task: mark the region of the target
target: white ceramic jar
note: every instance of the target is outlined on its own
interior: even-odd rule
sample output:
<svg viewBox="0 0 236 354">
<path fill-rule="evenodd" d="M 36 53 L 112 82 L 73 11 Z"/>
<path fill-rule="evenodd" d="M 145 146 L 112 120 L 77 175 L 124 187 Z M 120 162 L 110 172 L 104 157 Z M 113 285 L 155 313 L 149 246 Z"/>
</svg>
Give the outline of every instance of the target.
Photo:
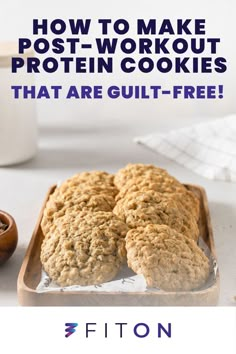
<svg viewBox="0 0 236 354">
<path fill-rule="evenodd" d="M 14 91 L 10 88 L 13 86 L 30 86 L 34 85 L 34 75 L 30 73 L 27 73 L 25 67 L 23 67 L 16 73 L 12 73 L 11 68 L 11 57 L 23 57 L 25 58 L 33 56 L 33 51 L 29 50 L 24 54 L 18 54 L 18 48 L 17 43 L 8 43 L 0 42 L 0 166 L 5 166 L 19 163 L 30 159 L 36 154 L 37 148 L 37 128 L 36 105 L 35 101 L 32 99 L 14 98 Z"/>
</svg>

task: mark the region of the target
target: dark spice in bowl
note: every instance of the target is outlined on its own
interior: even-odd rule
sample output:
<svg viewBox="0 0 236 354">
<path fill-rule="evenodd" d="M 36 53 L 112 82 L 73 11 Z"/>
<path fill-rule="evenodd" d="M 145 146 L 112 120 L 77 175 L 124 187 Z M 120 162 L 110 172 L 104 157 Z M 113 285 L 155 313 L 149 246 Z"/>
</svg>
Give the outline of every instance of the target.
<svg viewBox="0 0 236 354">
<path fill-rule="evenodd" d="M 9 225 L 5 224 L 0 220 L 0 235 L 5 231 L 7 230 L 8 226 Z"/>
<path fill-rule="evenodd" d="M 18 239 L 18 234 L 16 224 L 13 217 L 9 214 L 4 211 L 0 210 L 0 266 L 6 262 L 11 256 L 14 252 L 16 248 Z"/>
</svg>

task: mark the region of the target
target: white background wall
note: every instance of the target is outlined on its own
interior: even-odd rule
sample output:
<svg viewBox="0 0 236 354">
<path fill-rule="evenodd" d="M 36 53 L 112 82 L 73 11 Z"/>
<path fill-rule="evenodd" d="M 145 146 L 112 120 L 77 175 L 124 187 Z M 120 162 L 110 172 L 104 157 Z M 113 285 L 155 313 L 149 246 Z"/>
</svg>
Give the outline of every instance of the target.
<svg viewBox="0 0 236 354">
<path fill-rule="evenodd" d="M 69 121 L 89 119 L 96 114 L 98 121 L 111 122 L 132 120 L 135 124 L 144 119 L 152 121 L 155 116 L 158 121 L 158 126 L 165 128 L 165 118 L 173 117 L 173 126 L 187 125 L 191 116 L 191 123 L 210 117 L 219 116 L 236 111 L 235 94 L 236 64 L 235 38 L 236 28 L 235 14 L 236 6 L 235 0 L 215 1 L 200 0 L 196 1 L 183 0 L 175 1 L 129 1 L 125 0 L 113 1 L 104 0 L 96 1 L 83 1 L 79 0 L 55 1 L 10 0 L 1 2 L 0 21 L 0 40 L 16 39 L 20 37 L 30 37 L 32 33 L 32 18 L 46 18 L 50 19 L 61 18 L 90 18 L 94 21 L 98 18 L 127 18 L 132 22 L 136 18 L 154 19 L 172 18 L 205 18 L 208 37 L 220 37 L 221 41 L 218 54 L 227 58 L 228 64 L 228 71 L 223 74 L 189 74 L 185 75 L 171 74 L 159 74 L 156 70 L 149 74 L 144 74 L 137 71 L 133 74 L 125 74 L 117 71 L 113 74 L 100 75 L 90 74 L 84 74 L 66 75 L 61 72 L 53 74 L 42 74 L 36 77 L 38 85 L 43 84 L 81 85 L 82 83 L 90 85 L 97 84 L 107 86 L 113 84 L 122 85 L 141 85 L 160 84 L 165 85 L 175 83 L 182 84 L 186 83 L 193 84 L 224 84 L 224 100 L 173 100 L 169 97 L 158 100 L 145 100 L 133 101 L 121 99 L 117 100 L 104 99 L 100 101 L 73 101 L 66 102 L 62 100 L 53 102 L 38 101 L 39 117 L 41 121 L 53 122 L 56 114 L 57 121 L 66 119 Z M 97 35 L 95 28 L 91 35 Z M 92 49 L 91 56 L 94 54 Z"/>
</svg>

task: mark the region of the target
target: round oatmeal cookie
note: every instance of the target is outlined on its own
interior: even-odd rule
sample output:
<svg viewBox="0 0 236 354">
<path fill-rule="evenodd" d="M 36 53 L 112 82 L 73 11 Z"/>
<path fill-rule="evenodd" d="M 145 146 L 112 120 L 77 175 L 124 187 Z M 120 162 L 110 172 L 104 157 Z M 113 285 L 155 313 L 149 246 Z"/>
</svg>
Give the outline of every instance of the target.
<svg viewBox="0 0 236 354">
<path fill-rule="evenodd" d="M 57 220 L 50 231 L 50 237 L 46 237 L 42 243 L 41 254 L 41 261 L 44 269 L 53 281 L 61 286 L 80 285 L 94 285 L 109 281 L 115 277 L 121 266 L 126 261 L 125 238 L 128 228 L 125 223 L 118 218 L 111 212 L 82 212 L 75 215 L 70 213 Z"/>
<path fill-rule="evenodd" d="M 126 244 L 128 265 L 135 273 L 144 275 L 148 287 L 159 288 L 168 291 L 188 291 L 199 288 L 204 285 L 209 276 L 209 261 L 203 252 L 194 241 L 165 225 L 150 225 L 129 231 L 126 237 Z"/>
<path fill-rule="evenodd" d="M 68 185 L 65 184 L 59 187 L 58 187 L 60 195 L 61 194 L 68 194 L 72 193 L 69 191 L 74 190 L 78 192 L 78 193 L 82 192 L 86 192 L 92 194 L 104 194 L 109 195 L 114 198 L 115 198 L 118 193 L 118 191 L 116 187 L 112 186 L 105 186 L 99 185 L 101 186 L 91 185 L 87 184 L 89 183 L 83 182 L 77 185 L 70 186 L 72 185 L 68 184 Z"/>
<path fill-rule="evenodd" d="M 42 229 L 44 234 L 48 233 L 55 220 L 65 215 L 70 213 L 77 214 L 83 210 L 92 211 L 98 211 L 111 212 L 115 204 L 115 200 L 112 196 L 103 194 L 93 194 L 92 190 L 79 191 L 72 187 L 67 193 L 62 194 L 56 190 L 50 197 L 45 207 L 41 224 Z"/>
<path fill-rule="evenodd" d="M 144 164 L 138 163 L 140 164 L 132 164 L 130 163 L 116 173 L 114 179 L 114 183 L 118 189 L 121 189 L 130 179 L 137 178 L 141 177 L 143 179 L 150 176 L 155 175 L 159 176 L 162 175 L 168 175 L 167 171 L 163 169 L 157 167 L 153 165 Z"/>
<path fill-rule="evenodd" d="M 149 224 L 162 224 L 167 225 L 189 237 L 196 241 L 198 240 L 199 232 L 198 226 L 196 221 L 192 214 L 183 208 L 181 204 L 176 200 L 154 191 L 148 191 L 144 192 L 135 192 L 127 194 L 125 198 L 119 200 L 113 210 L 113 213 L 126 223 L 131 228 L 136 228 L 141 226 L 145 226 Z"/>
<path fill-rule="evenodd" d="M 63 189 L 60 187 L 57 188 L 57 194 L 54 196 L 63 199 L 63 201 L 66 201 L 77 198 L 77 195 L 85 194 L 94 195 L 105 195 L 109 198 L 115 203 L 115 199 L 114 188 L 112 187 L 96 187 L 84 185 L 79 185 L 81 186 L 73 186 L 69 188 L 65 189 Z"/>
<path fill-rule="evenodd" d="M 114 184 L 114 177 L 113 175 L 106 172 L 100 171 L 92 171 L 90 172 L 85 172 L 79 173 L 70 178 L 63 182 L 59 188 L 60 192 L 61 193 L 65 193 L 72 188 L 77 188 L 80 190 L 85 190 L 90 189 L 97 190 L 97 193 L 104 193 L 109 194 L 114 197 L 115 197 L 118 192 L 118 191 Z"/>
<path fill-rule="evenodd" d="M 169 175 L 153 175 L 145 178 L 141 177 L 133 178 L 127 181 L 126 183 L 120 190 L 116 197 L 116 202 L 123 198 L 128 194 L 139 191 L 142 192 L 151 191 L 155 191 L 169 197 L 174 198 L 180 202 L 186 210 L 190 211 L 194 216 L 197 221 L 199 217 L 199 201 L 197 197 L 190 191 L 186 189 L 184 185 L 179 182 L 173 177 Z"/>
</svg>

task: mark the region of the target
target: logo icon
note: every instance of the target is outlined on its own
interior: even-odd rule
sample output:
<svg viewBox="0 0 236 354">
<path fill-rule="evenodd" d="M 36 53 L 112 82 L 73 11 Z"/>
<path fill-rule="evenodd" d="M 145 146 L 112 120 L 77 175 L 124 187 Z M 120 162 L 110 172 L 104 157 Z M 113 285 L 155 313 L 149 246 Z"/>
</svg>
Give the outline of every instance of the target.
<svg viewBox="0 0 236 354">
<path fill-rule="evenodd" d="M 65 337 L 67 338 L 75 332 L 77 330 L 75 329 L 78 325 L 78 323 L 65 323 L 66 328 L 65 329 L 65 333 L 66 331 Z"/>
</svg>

